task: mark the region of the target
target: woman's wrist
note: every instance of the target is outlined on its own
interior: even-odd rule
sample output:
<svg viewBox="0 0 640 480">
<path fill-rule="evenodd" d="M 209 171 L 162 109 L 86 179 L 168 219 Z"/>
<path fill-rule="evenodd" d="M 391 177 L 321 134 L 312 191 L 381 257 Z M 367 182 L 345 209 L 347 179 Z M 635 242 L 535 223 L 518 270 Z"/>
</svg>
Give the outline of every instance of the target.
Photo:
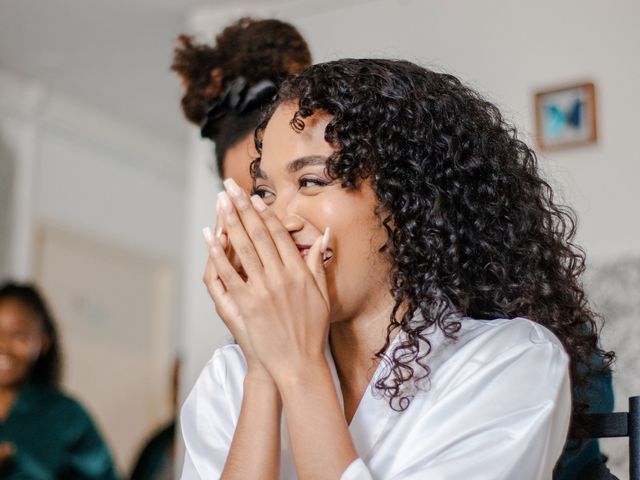
<svg viewBox="0 0 640 480">
<path fill-rule="evenodd" d="M 330 366 L 326 358 L 307 359 L 303 364 L 303 370 L 289 370 L 286 375 L 278 376 L 276 380 L 282 400 L 283 411 L 287 419 L 287 427 L 299 477 L 316 477 L 318 465 L 323 465 L 324 478 L 339 478 L 357 456 L 334 381 Z M 327 445 L 326 449 L 319 450 L 312 445 Z"/>
<path fill-rule="evenodd" d="M 274 408 L 280 416 L 282 409 L 282 400 L 281 395 L 275 382 L 270 376 L 266 376 L 261 372 L 256 372 L 252 373 L 248 372 L 244 379 L 243 390 L 243 403 L 256 404 L 256 402 L 260 404 L 260 408 L 264 409 L 265 407 L 269 409 Z"/>
<path fill-rule="evenodd" d="M 277 392 L 277 386 L 273 378 L 265 368 L 260 365 L 256 366 L 249 365 L 247 373 L 244 380 L 244 385 L 245 389 L 248 388 L 272 389 Z"/>
<path fill-rule="evenodd" d="M 327 360 L 323 354 L 314 358 L 309 358 L 304 361 L 294 362 L 286 368 L 274 374 L 274 380 L 280 392 L 284 396 L 286 392 L 290 392 L 293 389 L 306 389 L 313 385 L 317 385 L 324 380 L 333 384 L 333 380 Z"/>
</svg>

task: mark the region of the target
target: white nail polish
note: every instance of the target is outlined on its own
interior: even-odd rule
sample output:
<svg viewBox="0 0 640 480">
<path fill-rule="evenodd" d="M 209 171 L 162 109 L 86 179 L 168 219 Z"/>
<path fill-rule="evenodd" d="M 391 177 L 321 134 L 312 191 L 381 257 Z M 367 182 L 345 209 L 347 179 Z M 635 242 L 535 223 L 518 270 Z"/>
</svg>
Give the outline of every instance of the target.
<svg viewBox="0 0 640 480">
<path fill-rule="evenodd" d="M 255 209 L 259 212 L 263 212 L 265 211 L 267 207 L 262 198 L 257 195 L 251 195 L 250 199 Z"/>
<path fill-rule="evenodd" d="M 237 197 L 241 197 L 241 190 L 237 183 L 231 178 L 227 178 L 223 183 L 228 192 Z"/>
<path fill-rule="evenodd" d="M 213 235 L 210 227 L 206 227 L 202 229 L 202 232 L 206 242 L 209 243 L 212 241 L 213 237 Z"/>
<path fill-rule="evenodd" d="M 330 227 L 326 227 L 321 243 L 320 248 L 321 253 L 324 253 L 328 247 L 330 237 L 330 233 L 331 231 Z"/>
<path fill-rule="evenodd" d="M 227 214 L 232 213 L 233 211 L 233 207 L 229 198 L 225 191 L 223 191 L 218 193 L 218 204 L 221 212 Z"/>
</svg>

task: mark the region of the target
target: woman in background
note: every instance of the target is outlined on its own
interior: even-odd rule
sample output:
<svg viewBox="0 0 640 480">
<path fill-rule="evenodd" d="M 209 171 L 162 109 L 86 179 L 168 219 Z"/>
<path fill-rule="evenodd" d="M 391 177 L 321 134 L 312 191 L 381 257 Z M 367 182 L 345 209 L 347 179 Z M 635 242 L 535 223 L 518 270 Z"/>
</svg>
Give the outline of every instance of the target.
<svg viewBox="0 0 640 480">
<path fill-rule="evenodd" d="M 242 18 L 225 28 L 216 38 L 215 46 L 196 44 L 191 37 L 184 35 L 179 37 L 180 45 L 175 49 L 172 69 L 179 74 L 185 89 L 181 104 L 185 117 L 200 128 L 202 137 L 212 140 L 215 144 L 216 171 L 221 179 L 232 177 L 248 192 L 251 188 L 252 182 L 249 173 L 250 163 L 256 156 L 252 135 L 261 118 L 262 110 L 276 94 L 279 84 L 289 75 L 299 73 L 312 64 L 312 58 L 307 43 L 294 26 L 278 20 Z"/>
<path fill-rule="evenodd" d="M 0 287 L 0 452 L 0 477 L 4 479 L 23 479 L 38 480 L 52 479 L 113 480 L 117 478 L 110 453 L 89 415 L 79 403 L 60 391 L 61 359 L 60 345 L 54 320 L 43 298 L 34 286 L 25 284 L 6 283 Z"/>
</svg>

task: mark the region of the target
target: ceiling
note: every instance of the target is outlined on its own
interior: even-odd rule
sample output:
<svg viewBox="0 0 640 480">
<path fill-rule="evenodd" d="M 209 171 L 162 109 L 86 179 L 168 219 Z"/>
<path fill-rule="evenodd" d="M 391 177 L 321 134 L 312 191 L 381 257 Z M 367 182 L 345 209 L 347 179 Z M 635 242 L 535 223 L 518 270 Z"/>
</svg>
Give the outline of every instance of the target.
<svg viewBox="0 0 640 480">
<path fill-rule="evenodd" d="M 186 127 L 179 110 L 180 87 L 176 77 L 169 69 L 171 54 L 176 36 L 185 30 L 190 10 L 205 6 L 223 11 L 282 3 L 275 0 L 215 0 L 204 3 L 200 0 L 0 0 L 0 67 L 27 78 L 37 81 L 46 87 L 69 95 L 110 114 L 142 127 L 177 143 L 185 142 Z"/>
</svg>

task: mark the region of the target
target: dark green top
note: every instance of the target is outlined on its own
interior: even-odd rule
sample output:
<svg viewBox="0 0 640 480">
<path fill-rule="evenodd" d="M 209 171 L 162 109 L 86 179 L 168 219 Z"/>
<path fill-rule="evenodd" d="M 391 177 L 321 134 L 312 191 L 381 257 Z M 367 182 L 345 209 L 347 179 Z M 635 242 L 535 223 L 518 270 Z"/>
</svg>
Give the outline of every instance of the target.
<svg viewBox="0 0 640 480">
<path fill-rule="evenodd" d="M 116 480 L 117 476 L 110 453 L 89 415 L 79 403 L 65 395 L 55 387 L 30 384 L 22 389 L 5 422 L 0 424 L 0 442 L 12 442 L 16 449 L 15 455 L 0 472 L 0 478 L 10 480 Z"/>
</svg>

